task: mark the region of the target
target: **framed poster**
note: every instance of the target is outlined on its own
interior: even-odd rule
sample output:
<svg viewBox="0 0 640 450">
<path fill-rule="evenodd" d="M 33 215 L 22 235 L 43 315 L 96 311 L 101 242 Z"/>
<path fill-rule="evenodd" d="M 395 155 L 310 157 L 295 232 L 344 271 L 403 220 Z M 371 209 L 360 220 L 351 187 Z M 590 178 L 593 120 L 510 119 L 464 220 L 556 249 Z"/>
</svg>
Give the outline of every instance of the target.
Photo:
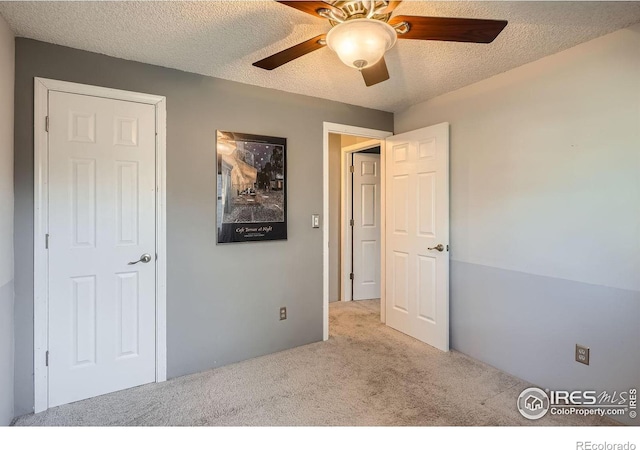
<svg viewBox="0 0 640 450">
<path fill-rule="evenodd" d="M 217 243 L 224 243 L 273 240 L 287 240 L 286 187 L 286 138 L 270 137 L 217 130 L 216 135 L 217 165 Z"/>
</svg>

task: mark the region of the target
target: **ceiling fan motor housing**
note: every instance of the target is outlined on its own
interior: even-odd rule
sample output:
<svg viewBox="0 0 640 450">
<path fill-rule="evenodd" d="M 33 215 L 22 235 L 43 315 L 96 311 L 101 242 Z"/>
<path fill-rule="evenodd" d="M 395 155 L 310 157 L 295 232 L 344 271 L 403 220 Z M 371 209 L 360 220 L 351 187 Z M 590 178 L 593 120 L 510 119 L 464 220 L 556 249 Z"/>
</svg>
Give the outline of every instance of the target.
<svg viewBox="0 0 640 450">
<path fill-rule="evenodd" d="M 339 10 L 342 14 L 341 20 L 346 21 L 355 19 L 366 18 L 388 22 L 391 16 L 391 12 L 384 13 L 375 11 L 382 11 L 387 7 L 389 2 L 381 0 L 367 1 L 358 0 L 354 1 L 344 0 L 336 0 L 338 1 L 329 2 L 334 10 Z M 332 26 L 336 26 L 339 22 L 329 17 Z M 373 7 L 373 13 L 371 10 Z"/>
</svg>

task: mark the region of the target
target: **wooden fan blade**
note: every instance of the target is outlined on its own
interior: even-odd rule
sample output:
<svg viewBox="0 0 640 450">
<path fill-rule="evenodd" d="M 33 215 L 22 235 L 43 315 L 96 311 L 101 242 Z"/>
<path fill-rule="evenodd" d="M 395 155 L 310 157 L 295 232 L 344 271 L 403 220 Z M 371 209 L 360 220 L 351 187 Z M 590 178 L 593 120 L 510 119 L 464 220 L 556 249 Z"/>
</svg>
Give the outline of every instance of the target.
<svg viewBox="0 0 640 450">
<path fill-rule="evenodd" d="M 386 14 L 390 13 L 395 10 L 395 9 L 401 2 L 401 0 L 396 0 L 398 1 L 389 1 L 387 7 L 384 9 L 378 12 L 380 14 Z"/>
<path fill-rule="evenodd" d="M 387 80 L 390 78 L 389 74 L 384 57 L 378 62 L 373 66 L 362 69 L 361 72 L 365 82 L 366 86 L 369 87 L 379 83 Z"/>
<path fill-rule="evenodd" d="M 325 9 L 334 10 L 333 6 L 323 1 L 283 1 L 277 0 L 277 2 L 301 11 L 312 15 L 316 17 L 324 18 L 317 13 L 317 9 Z"/>
<path fill-rule="evenodd" d="M 388 23 L 394 25 L 403 22 L 407 22 L 410 26 L 409 31 L 405 34 L 398 34 L 398 38 L 403 39 L 435 40 L 446 41 L 481 43 L 491 43 L 500 33 L 504 29 L 508 22 L 503 20 L 470 19 L 460 18 L 452 18 L 409 16 L 395 16 Z"/>
<path fill-rule="evenodd" d="M 267 70 L 272 70 L 293 60 L 326 46 L 325 38 L 327 34 L 323 34 L 286 49 L 252 64 L 255 66 Z"/>
</svg>

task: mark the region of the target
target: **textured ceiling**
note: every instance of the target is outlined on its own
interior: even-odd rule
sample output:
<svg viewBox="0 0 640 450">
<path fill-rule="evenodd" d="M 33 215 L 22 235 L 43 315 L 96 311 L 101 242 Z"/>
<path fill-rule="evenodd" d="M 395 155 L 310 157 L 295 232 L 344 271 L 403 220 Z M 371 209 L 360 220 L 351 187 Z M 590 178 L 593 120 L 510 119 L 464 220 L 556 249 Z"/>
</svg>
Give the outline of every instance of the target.
<svg viewBox="0 0 640 450">
<path fill-rule="evenodd" d="M 402 110 L 413 104 L 459 88 L 640 21 L 640 2 L 429 2 L 404 0 L 394 14 L 499 19 L 508 19 L 509 25 L 492 44 L 477 44 L 400 40 L 386 57 L 391 79 L 367 89 L 359 72 L 343 65 L 335 54 L 326 47 L 272 71 L 265 71 L 250 65 L 255 61 L 329 30 L 328 22 L 272 1 L 158 2 L 0 2 L 0 12 L 17 35 L 108 55 L 256 85 L 394 112 Z"/>
</svg>

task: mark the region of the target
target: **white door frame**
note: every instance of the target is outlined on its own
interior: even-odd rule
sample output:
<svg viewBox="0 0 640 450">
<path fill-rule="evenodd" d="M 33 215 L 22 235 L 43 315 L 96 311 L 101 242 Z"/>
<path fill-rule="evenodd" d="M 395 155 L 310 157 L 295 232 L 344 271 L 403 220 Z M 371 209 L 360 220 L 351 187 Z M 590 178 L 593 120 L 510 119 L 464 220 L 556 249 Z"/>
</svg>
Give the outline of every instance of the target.
<svg viewBox="0 0 640 450">
<path fill-rule="evenodd" d="M 34 82 L 34 272 L 34 372 L 35 413 L 48 409 L 48 370 L 45 357 L 48 346 L 48 258 L 46 248 L 46 236 L 48 232 L 48 144 L 47 120 L 49 91 L 54 91 L 155 105 L 156 115 L 156 249 L 157 254 L 156 273 L 156 382 L 166 381 L 166 371 L 167 367 L 166 354 L 166 97 L 132 92 L 35 77 Z"/>
<path fill-rule="evenodd" d="M 328 340 L 329 336 L 329 220 L 329 133 L 344 134 L 380 140 L 381 152 L 381 161 L 385 154 L 385 138 L 392 136 L 393 132 L 364 128 L 328 122 L 323 122 L 323 213 L 322 217 L 323 225 L 323 340 Z M 385 210 L 384 199 L 384 165 L 381 164 L 381 250 L 381 320 L 384 324 L 385 317 L 384 278 L 385 274 L 384 257 Z"/>
<path fill-rule="evenodd" d="M 341 266 L 341 301 L 351 301 L 353 280 L 350 279 L 352 255 L 352 241 L 353 239 L 352 228 L 349 223 L 349 219 L 352 203 L 352 174 L 349 170 L 350 164 L 349 159 L 353 153 L 379 146 L 382 148 L 383 140 L 372 139 L 367 141 L 342 148 L 341 159 L 341 182 L 342 180 L 341 193 L 342 204 L 341 213 L 341 240 L 340 244 Z"/>
</svg>

